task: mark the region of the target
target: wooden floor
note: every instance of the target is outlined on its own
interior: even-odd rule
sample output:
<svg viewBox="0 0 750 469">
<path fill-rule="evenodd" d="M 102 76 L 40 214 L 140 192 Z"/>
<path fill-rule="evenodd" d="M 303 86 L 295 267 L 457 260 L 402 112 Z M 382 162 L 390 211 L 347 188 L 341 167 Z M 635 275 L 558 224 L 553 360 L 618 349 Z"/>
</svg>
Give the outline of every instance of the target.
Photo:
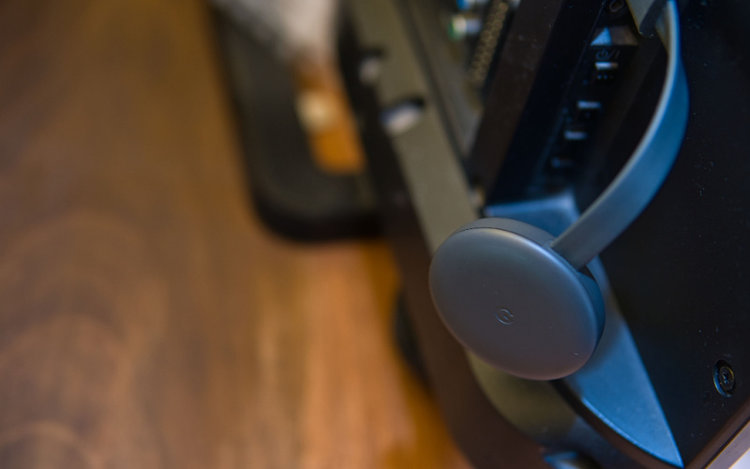
<svg viewBox="0 0 750 469">
<path fill-rule="evenodd" d="M 0 468 L 361 468 L 462 467 L 466 464 L 451 442 L 431 400 L 401 363 L 390 341 L 389 316 L 397 281 L 389 250 L 381 240 L 308 246 L 282 240 L 265 231 L 248 207 L 238 153 L 205 5 L 195 1 L 95 0 L 42 1 L 8 0 L 0 3 Z"/>
</svg>

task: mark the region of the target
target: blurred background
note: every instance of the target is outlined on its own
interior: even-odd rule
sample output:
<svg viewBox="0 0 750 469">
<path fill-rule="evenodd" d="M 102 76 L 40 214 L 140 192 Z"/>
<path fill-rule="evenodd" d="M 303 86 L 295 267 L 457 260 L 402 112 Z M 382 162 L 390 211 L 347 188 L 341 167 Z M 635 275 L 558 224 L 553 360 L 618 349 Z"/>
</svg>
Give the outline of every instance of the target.
<svg viewBox="0 0 750 469">
<path fill-rule="evenodd" d="M 215 8 L 206 1 L 74 0 L 63 2 L 6 0 L 0 6 L 0 468 L 348 468 L 463 467 L 467 465 L 451 441 L 428 392 L 406 365 L 394 344 L 392 319 L 399 284 L 388 247 L 376 236 L 360 241 L 302 243 L 273 234 L 260 222 L 250 201 L 242 147 L 217 38 Z M 316 161 L 324 171 L 347 173 L 362 172 L 362 157 L 329 43 L 336 5 L 318 1 L 222 2 L 218 6 L 255 35 L 289 69 L 297 108 Z M 301 26 L 288 18 L 311 20 Z"/>
</svg>

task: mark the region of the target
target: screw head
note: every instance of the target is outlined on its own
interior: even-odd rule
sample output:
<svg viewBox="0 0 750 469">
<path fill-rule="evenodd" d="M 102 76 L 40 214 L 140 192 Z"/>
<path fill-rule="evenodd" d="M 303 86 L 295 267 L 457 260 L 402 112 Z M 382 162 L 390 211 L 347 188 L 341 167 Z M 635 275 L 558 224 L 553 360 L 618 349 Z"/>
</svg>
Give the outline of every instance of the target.
<svg viewBox="0 0 750 469">
<path fill-rule="evenodd" d="M 614 0 L 609 3 L 608 8 L 611 13 L 619 13 L 625 6 L 625 1 L 621 0 Z"/>
<path fill-rule="evenodd" d="M 735 389 L 736 381 L 734 372 L 731 366 L 727 362 L 720 360 L 714 365 L 714 383 L 717 390 L 723 396 L 728 397 L 732 395 Z"/>
</svg>

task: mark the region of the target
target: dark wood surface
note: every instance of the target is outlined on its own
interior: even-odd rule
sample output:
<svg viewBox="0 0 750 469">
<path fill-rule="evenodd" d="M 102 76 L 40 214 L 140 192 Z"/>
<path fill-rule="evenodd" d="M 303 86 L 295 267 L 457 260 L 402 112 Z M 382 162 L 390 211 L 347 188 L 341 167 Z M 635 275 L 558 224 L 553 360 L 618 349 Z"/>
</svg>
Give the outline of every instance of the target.
<svg viewBox="0 0 750 469">
<path fill-rule="evenodd" d="M 312 246 L 291 243 L 267 233 L 249 209 L 226 93 L 222 87 L 207 8 L 197 1 L 96 0 L 40 1 L 6 0 L 0 6 L 0 468 L 261 468 L 461 467 L 466 464 L 452 444 L 430 398 L 404 367 L 392 345 L 389 322 L 397 281 L 388 248 L 382 241 L 336 243 Z"/>
</svg>

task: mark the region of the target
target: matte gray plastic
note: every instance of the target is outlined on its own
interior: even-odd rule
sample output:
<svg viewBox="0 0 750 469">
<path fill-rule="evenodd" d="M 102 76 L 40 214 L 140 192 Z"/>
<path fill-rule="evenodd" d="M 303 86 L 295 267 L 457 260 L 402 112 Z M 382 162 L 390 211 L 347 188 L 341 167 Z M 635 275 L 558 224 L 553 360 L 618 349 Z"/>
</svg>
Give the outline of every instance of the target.
<svg viewBox="0 0 750 469">
<path fill-rule="evenodd" d="M 677 467 L 684 466 L 670 429 L 634 342 L 609 285 L 603 266 L 597 257 L 587 267 L 600 288 L 605 305 L 605 327 L 594 355 L 582 369 L 558 382 L 588 411 L 583 414 L 604 424 L 618 435 L 653 457 Z M 471 363 L 480 385 L 503 415 L 537 441 L 551 441 L 547 438 L 555 438 L 559 441 L 582 441 L 579 437 L 564 433 L 565 424 L 573 426 L 562 410 L 555 412 L 553 402 L 524 406 L 529 394 L 533 393 L 534 399 L 541 399 L 546 392 L 535 387 L 553 386 L 547 382 L 522 380 L 526 384 L 523 388 L 514 384 L 517 379 L 477 358 L 471 358 Z M 487 206 L 487 214 L 494 217 L 513 218 L 538 227 L 554 235 L 561 233 L 580 216 L 572 192 L 567 191 L 553 197 Z M 547 419 L 541 420 L 536 418 L 537 407 L 543 408 Z M 571 437 L 578 440 L 564 440 Z"/>
<path fill-rule="evenodd" d="M 430 284 L 432 295 L 441 317 L 460 342 L 490 364 L 520 377 L 541 380 L 557 379 L 577 371 L 591 357 L 600 337 L 604 324 L 603 303 L 598 287 L 592 278 L 574 269 L 547 246 L 554 237 L 543 230 L 518 221 L 506 219 L 483 219 L 470 224 L 452 235 L 435 253 L 430 270 Z"/>
<path fill-rule="evenodd" d="M 676 466 L 683 465 L 655 394 L 624 320 L 618 314 L 613 299 L 608 299 L 607 324 L 596 352 L 586 366 L 562 382 L 590 412 L 585 414 L 599 425 L 608 426 L 644 451 Z M 469 189 L 457 164 L 458 158 L 447 144 L 435 106 L 427 106 L 425 118 L 404 134 L 395 137 L 397 155 L 427 246 L 433 252 L 457 227 L 476 219 L 476 211 L 469 199 Z M 575 429 L 581 427 L 577 417 L 549 382 L 522 380 L 488 365 L 468 351 L 472 366 L 479 382 L 500 413 L 520 428 L 541 441 L 566 434 L 555 442 L 572 441 L 587 454 L 595 454 L 591 438 L 580 438 Z M 364 48 L 388 50 L 380 80 L 373 85 L 383 106 L 392 104 L 396 99 L 425 93 L 429 104 L 432 94 L 427 93 L 427 80 L 417 65 L 418 57 L 410 46 L 399 18 L 398 1 L 350 0 L 348 6 Z M 562 197 L 485 207 L 488 216 L 516 218 L 556 234 L 560 233 L 580 215 L 573 197 L 567 193 Z M 601 266 L 596 259 L 591 268 L 607 298 L 606 280 Z M 552 402 L 540 403 L 545 395 L 562 408 L 555 409 Z M 532 411 L 537 418 L 529 418 L 523 410 Z"/>
<path fill-rule="evenodd" d="M 670 0 L 656 25 L 668 54 L 667 69 L 659 101 L 647 130 L 629 160 L 614 180 L 581 217 L 557 238 L 530 225 L 508 219 L 486 219 L 468 224 L 448 238 L 437 251 L 432 261 L 430 286 L 435 304 L 444 321 L 460 342 L 488 363 L 514 375 L 532 379 L 551 379 L 564 377 L 580 369 L 592 354 L 601 334 L 604 316 L 601 295 L 593 280 L 580 272 L 639 215 L 662 185 L 678 153 L 687 122 L 688 100 L 686 80 L 680 58 L 678 17 L 674 0 Z"/>
<path fill-rule="evenodd" d="M 683 139 L 688 117 L 688 94 L 686 78 L 680 57 L 679 26 L 676 5 L 670 0 L 656 25 L 668 54 L 667 68 L 659 101 L 648 128 L 631 157 L 612 183 L 606 189 L 584 212 L 580 218 L 552 243 L 552 248 L 566 259 L 574 268 L 581 268 L 594 258 L 630 225 L 645 208 L 662 185 L 676 158 Z"/>
</svg>

